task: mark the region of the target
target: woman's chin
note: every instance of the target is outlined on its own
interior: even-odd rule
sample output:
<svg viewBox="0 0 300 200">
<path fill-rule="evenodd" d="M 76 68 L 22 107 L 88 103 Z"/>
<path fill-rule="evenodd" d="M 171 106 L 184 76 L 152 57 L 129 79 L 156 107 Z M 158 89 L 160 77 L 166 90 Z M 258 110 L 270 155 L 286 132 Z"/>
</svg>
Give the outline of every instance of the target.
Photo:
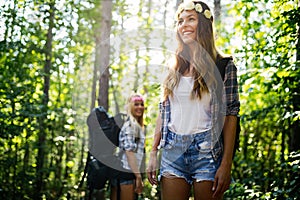
<svg viewBox="0 0 300 200">
<path fill-rule="evenodd" d="M 190 38 L 184 38 L 182 39 L 185 44 L 188 45 L 192 44 L 196 42 L 194 39 Z"/>
</svg>

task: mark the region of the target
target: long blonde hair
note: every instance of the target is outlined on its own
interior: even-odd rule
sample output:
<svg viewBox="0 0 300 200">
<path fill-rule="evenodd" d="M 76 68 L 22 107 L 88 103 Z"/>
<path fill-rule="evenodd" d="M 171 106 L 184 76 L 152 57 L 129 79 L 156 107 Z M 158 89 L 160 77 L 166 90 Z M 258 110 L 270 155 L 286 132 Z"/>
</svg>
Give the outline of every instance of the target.
<svg viewBox="0 0 300 200">
<path fill-rule="evenodd" d="M 213 16 L 209 20 L 202 14 L 196 12 L 198 16 L 197 35 L 193 54 L 191 54 L 189 47 L 183 42 L 177 30 L 176 38 L 178 42 L 178 47 L 176 51 L 175 60 L 175 64 L 171 67 L 167 76 L 164 82 L 164 97 L 165 101 L 168 96 L 173 96 L 173 89 L 179 84 L 180 78 L 184 73 L 190 67 L 191 63 L 195 66 L 192 75 L 194 79 L 194 83 L 193 88 L 191 94 L 191 99 L 198 98 L 200 101 L 202 92 L 209 92 L 209 87 L 213 87 L 216 83 L 216 79 L 214 75 L 215 65 L 216 60 L 218 54 L 220 54 L 215 45 L 214 33 L 213 28 Z M 202 2 L 196 2 L 201 4 L 203 10 L 210 10 L 206 4 Z"/>
</svg>

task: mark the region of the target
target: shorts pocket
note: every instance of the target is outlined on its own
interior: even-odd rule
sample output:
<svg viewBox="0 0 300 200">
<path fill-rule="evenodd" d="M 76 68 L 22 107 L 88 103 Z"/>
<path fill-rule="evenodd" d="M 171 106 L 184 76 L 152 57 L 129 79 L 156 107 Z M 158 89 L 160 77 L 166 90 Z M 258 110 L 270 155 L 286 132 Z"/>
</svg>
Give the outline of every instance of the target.
<svg viewBox="0 0 300 200">
<path fill-rule="evenodd" d="M 210 142 L 204 140 L 200 140 L 195 143 L 195 148 L 201 153 L 209 153 L 211 151 L 210 146 Z"/>
</svg>

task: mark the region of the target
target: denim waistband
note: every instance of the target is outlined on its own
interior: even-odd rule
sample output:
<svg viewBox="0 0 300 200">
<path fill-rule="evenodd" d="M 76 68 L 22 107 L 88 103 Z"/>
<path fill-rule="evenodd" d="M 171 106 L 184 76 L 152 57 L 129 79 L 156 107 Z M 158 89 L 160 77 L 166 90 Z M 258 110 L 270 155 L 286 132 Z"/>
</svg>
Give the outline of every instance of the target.
<svg viewBox="0 0 300 200">
<path fill-rule="evenodd" d="M 177 134 L 169 130 L 167 135 L 167 142 L 169 143 L 184 142 L 184 143 L 188 142 L 188 143 L 190 142 L 202 140 L 206 140 L 212 144 L 211 147 L 211 149 L 214 160 L 218 160 L 216 159 L 222 154 L 223 150 L 223 146 L 222 137 L 220 137 L 214 144 L 212 141 L 211 134 L 211 130 L 206 131 L 198 133 L 192 134 L 182 135 L 184 134 Z M 168 141 L 169 139 L 172 141 Z"/>
<path fill-rule="evenodd" d="M 195 137 L 200 138 L 204 138 L 209 134 L 211 133 L 211 130 L 209 130 L 202 132 L 191 134 L 178 134 L 173 132 L 169 130 L 168 129 L 168 134 L 170 134 L 172 138 L 180 140 L 191 140 L 195 138 Z"/>
</svg>

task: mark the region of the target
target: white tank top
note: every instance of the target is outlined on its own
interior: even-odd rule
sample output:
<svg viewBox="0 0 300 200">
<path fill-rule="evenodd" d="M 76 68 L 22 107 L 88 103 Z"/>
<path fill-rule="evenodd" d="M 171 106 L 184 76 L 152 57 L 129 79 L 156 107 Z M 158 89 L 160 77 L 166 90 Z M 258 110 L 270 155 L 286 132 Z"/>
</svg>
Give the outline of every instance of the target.
<svg viewBox="0 0 300 200">
<path fill-rule="evenodd" d="M 200 133 L 211 129 L 211 109 L 210 105 L 211 101 L 210 94 L 208 93 L 203 93 L 200 102 L 197 98 L 192 100 L 190 97 L 194 82 L 193 77 L 187 77 L 181 76 L 180 81 L 177 87 L 175 87 L 173 93 L 173 97 L 169 97 L 171 110 L 171 114 L 170 121 L 168 125 L 169 130 L 175 133 L 180 134 L 189 134 Z"/>
</svg>

